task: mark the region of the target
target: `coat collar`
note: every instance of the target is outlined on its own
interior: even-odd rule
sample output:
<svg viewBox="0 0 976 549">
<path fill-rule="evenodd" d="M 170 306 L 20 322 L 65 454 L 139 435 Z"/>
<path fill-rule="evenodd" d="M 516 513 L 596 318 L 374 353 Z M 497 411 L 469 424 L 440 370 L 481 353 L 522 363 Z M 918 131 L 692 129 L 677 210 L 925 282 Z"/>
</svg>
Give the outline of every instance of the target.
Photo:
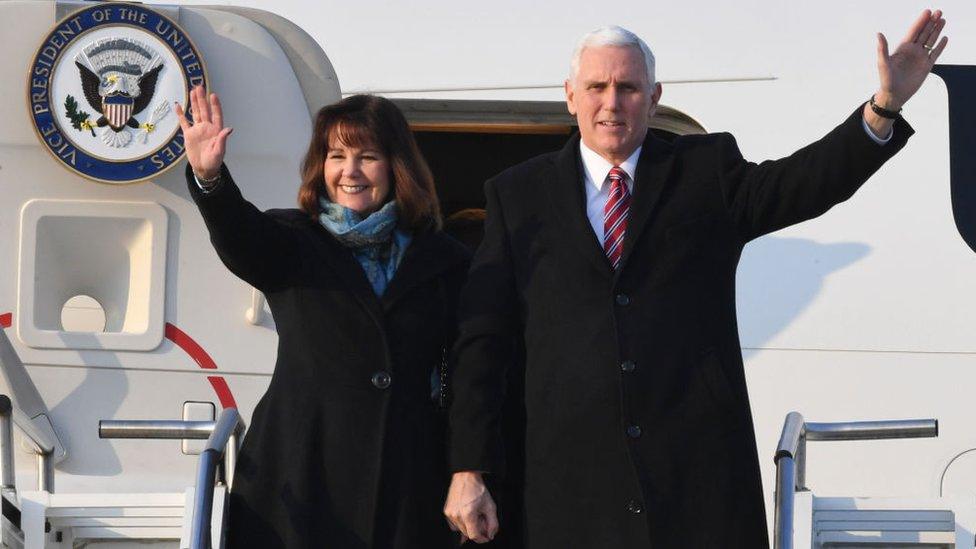
<svg viewBox="0 0 976 549">
<path fill-rule="evenodd" d="M 441 232 L 431 232 L 415 235 L 407 249 L 401 262 L 382 296 L 376 296 L 361 266 L 350 251 L 323 227 L 315 221 L 309 221 L 314 225 L 320 240 L 327 250 L 328 259 L 327 263 L 345 284 L 350 292 L 370 313 L 381 326 L 384 313 L 390 310 L 397 301 L 418 285 L 468 260 L 468 255 L 463 246 Z"/>
<path fill-rule="evenodd" d="M 600 242 L 587 218 L 583 183 L 582 168 L 579 150 L 580 137 L 577 133 L 554 158 L 555 177 L 551 178 L 554 187 L 549 194 L 555 210 L 559 215 L 571 238 L 580 243 L 576 248 L 587 260 L 608 277 L 614 277 L 615 273 L 611 269 Z M 638 159 L 634 181 L 633 199 L 629 216 L 621 264 L 617 272 L 622 271 L 637 239 L 646 225 L 651 213 L 657 204 L 666 182 L 670 170 L 672 145 L 656 137 L 649 131 Z"/>
</svg>

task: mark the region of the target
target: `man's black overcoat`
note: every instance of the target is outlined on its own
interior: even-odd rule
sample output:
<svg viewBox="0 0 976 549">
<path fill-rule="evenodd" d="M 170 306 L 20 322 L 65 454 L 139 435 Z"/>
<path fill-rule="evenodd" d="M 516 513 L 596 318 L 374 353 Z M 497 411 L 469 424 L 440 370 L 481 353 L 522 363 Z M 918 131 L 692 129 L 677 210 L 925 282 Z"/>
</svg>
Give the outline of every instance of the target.
<svg viewBox="0 0 976 549">
<path fill-rule="evenodd" d="M 512 336 L 524 338 L 526 427 L 525 485 L 526 547 L 533 549 L 760 548 L 768 545 L 758 458 L 736 325 L 734 292 L 736 267 L 744 244 L 758 236 L 817 216 L 847 198 L 905 143 L 913 130 L 899 119 L 890 142 L 881 147 L 867 136 L 860 109 L 827 136 L 784 159 L 756 164 L 744 161 L 730 134 L 686 136 L 669 143 L 648 135 L 639 158 L 621 268 L 613 273 L 586 216 L 577 136 L 560 152 L 540 156 L 503 172 L 486 184 L 487 210 L 485 238 L 475 257 L 461 300 L 461 319 L 451 416 L 451 468 L 504 474 L 499 422 L 505 366 L 513 362 Z"/>
<path fill-rule="evenodd" d="M 224 168 L 222 184 L 209 194 L 201 193 L 188 169 L 189 190 L 200 209 L 220 258 L 233 273 L 265 293 L 279 332 L 278 356 L 270 386 L 256 408 L 243 444 L 230 501 L 228 548 L 284 548 L 403 549 L 450 547 L 452 536 L 441 513 L 447 485 L 443 418 L 431 396 L 431 375 L 455 337 L 455 302 L 468 265 L 467 252 L 460 244 L 439 232 L 415 235 L 382 299 L 376 296 L 355 257 L 318 223 L 296 209 L 261 212 L 244 200 Z"/>
</svg>

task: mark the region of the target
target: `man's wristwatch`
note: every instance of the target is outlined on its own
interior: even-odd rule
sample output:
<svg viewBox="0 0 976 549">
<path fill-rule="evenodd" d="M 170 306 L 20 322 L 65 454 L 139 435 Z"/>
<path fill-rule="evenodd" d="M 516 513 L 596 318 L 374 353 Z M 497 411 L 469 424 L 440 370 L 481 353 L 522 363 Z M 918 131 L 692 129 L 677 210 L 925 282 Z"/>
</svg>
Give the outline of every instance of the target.
<svg viewBox="0 0 976 549">
<path fill-rule="evenodd" d="M 901 108 L 896 111 L 889 110 L 882 107 L 875 102 L 875 98 L 873 95 L 870 100 L 870 107 L 873 112 L 877 115 L 883 118 L 890 119 L 896 119 L 900 117 Z"/>
</svg>

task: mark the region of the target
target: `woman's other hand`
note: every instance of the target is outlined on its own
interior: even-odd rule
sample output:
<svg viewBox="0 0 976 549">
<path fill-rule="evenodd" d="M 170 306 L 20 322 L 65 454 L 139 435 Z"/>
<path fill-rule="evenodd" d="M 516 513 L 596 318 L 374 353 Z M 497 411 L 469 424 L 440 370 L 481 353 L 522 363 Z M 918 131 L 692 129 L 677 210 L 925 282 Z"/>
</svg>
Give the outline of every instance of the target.
<svg viewBox="0 0 976 549">
<path fill-rule="evenodd" d="M 217 177 L 225 155 L 227 139 L 234 129 L 224 127 L 221 103 L 216 93 L 207 94 L 200 85 L 190 91 L 190 104 L 193 117 L 192 124 L 187 118 L 183 107 L 177 103 L 175 108 L 184 137 L 187 157 L 195 175 L 200 179 L 208 180 Z"/>
</svg>

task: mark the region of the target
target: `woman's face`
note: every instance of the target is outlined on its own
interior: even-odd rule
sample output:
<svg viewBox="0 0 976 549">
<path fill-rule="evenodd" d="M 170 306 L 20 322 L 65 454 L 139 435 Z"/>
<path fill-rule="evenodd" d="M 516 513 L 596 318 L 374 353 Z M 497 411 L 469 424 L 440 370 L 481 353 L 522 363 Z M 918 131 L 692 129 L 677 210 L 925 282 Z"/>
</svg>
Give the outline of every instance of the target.
<svg viewBox="0 0 976 549">
<path fill-rule="evenodd" d="M 326 190 L 330 201 L 351 209 L 364 216 L 378 210 L 387 200 L 391 184 L 389 160 L 378 148 L 372 145 L 362 148 L 347 146 L 333 134 L 329 139 L 328 148 L 324 164 L 324 177 Z"/>
</svg>

